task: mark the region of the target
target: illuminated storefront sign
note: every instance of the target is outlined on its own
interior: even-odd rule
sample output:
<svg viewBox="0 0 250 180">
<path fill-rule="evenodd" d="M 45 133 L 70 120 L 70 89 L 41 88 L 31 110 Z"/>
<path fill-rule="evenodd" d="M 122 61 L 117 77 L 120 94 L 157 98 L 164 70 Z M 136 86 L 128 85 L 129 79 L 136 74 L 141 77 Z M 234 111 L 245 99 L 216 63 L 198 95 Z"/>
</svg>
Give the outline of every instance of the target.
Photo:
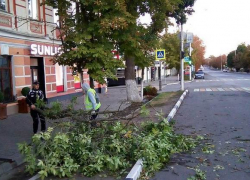
<svg viewBox="0 0 250 180">
<path fill-rule="evenodd" d="M 61 48 L 59 47 L 49 46 L 45 45 L 31 44 L 31 54 L 34 55 L 44 55 L 53 56 L 59 52 Z"/>
</svg>

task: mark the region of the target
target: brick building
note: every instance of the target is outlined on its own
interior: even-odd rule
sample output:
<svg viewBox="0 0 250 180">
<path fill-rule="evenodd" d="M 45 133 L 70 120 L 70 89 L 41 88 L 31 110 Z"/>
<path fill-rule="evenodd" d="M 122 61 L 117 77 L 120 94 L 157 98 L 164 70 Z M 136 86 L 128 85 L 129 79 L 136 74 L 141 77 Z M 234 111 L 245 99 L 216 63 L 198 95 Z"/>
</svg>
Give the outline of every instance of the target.
<svg viewBox="0 0 250 180">
<path fill-rule="evenodd" d="M 17 112 L 17 105 L 16 100 L 22 98 L 21 91 L 23 87 L 31 87 L 33 81 L 38 80 L 40 83 L 40 87 L 45 93 L 45 95 L 49 102 L 58 99 L 64 99 L 74 95 L 81 90 L 81 85 L 79 75 L 72 75 L 72 68 L 65 66 L 60 66 L 51 62 L 53 55 L 60 49 L 60 42 L 57 38 L 58 34 L 54 20 L 54 15 L 53 8 L 45 5 L 39 6 L 44 0 L 0 0 L 0 91 L 4 93 L 5 100 L 8 104 L 8 114 L 12 114 Z M 95 83 L 95 88 L 100 90 L 104 91 L 106 87 Z M 90 80 L 86 71 L 83 75 L 84 81 L 88 82 Z"/>
</svg>

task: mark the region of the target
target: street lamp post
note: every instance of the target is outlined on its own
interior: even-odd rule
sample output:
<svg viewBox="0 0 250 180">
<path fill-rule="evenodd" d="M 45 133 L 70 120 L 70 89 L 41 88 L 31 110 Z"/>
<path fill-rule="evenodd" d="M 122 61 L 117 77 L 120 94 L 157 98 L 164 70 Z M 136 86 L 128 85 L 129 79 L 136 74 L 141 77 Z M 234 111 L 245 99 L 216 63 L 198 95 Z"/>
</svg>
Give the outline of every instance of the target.
<svg viewBox="0 0 250 180">
<path fill-rule="evenodd" d="M 183 38 L 184 40 L 183 33 L 183 25 L 181 22 L 181 50 L 180 57 L 181 73 L 180 72 L 181 78 L 181 91 L 184 91 L 184 65 L 183 56 L 182 58 L 184 49 L 183 42 L 184 41 Z"/>
</svg>

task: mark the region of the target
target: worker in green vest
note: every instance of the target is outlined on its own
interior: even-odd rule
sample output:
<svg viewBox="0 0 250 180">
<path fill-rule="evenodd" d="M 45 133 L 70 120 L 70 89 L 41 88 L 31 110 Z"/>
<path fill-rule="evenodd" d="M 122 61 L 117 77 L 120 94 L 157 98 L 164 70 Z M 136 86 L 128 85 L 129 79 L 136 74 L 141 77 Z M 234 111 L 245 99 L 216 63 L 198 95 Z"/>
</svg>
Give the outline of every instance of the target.
<svg viewBox="0 0 250 180">
<path fill-rule="evenodd" d="M 90 120 L 95 120 L 98 114 L 99 110 L 101 106 L 101 105 L 98 94 L 96 92 L 94 89 L 90 88 L 89 84 L 85 83 L 83 83 L 82 86 L 83 92 L 85 96 L 85 108 L 87 111 L 91 111 L 91 116 Z M 92 126 L 96 126 L 96 123 L 91 123 Z"/>
</svg>

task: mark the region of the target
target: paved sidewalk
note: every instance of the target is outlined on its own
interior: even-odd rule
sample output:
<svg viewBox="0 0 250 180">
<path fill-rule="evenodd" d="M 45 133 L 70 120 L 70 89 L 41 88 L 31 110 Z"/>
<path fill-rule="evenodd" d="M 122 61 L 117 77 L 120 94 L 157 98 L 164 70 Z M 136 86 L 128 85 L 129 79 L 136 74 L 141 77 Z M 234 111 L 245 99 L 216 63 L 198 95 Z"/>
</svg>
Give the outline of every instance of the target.
<svg viewBox="0 0 250 180">
<path fill-rule="evenodd" d="M 6 119 L 0 121 L 0 176 L 5 173 L 9 171 L 15 167 L 23 163 L 23 158 L 19 152 L 17 147 L 17 143 L 24 142 L 31 143 L 31 138 L 33 134 L 32 129 L 32 119 L 30 114 L 22 114 L 18 113 L 18 114 L 11 115 Z M 109 87 L 107 94 L 99 94 L 102 105 L 100 110 L 102 111 L 108 108 L 108 110 L 117 110 L 120 106 L 120 110 L 124 109 L 131 104 L 126 100 L 126 90 L 125 86 L 118 86 L 116 87 Z M 174 83 L 178 83 L 177 76 L 171 76 L 162 80 L 162 86 Z M 77 99 L 77 104 L 75 107 L 76 109 L 83 108 L 83 103 L 84 101 L 82 96 Z M 155 86 L 158 90 L 159 86 L 159 82 L 157 79 L 156 81 L 152 81 L 144 83 L 144 86 L 149 85 Z M 69 101 L 63 101 L 64 106 L 65 105 L 69 104 Z M 140 85 L 138 85 L 138 89 L 140 89 Z M 39 126 L 40 129 L 40 123 Z"/>
</svg>

